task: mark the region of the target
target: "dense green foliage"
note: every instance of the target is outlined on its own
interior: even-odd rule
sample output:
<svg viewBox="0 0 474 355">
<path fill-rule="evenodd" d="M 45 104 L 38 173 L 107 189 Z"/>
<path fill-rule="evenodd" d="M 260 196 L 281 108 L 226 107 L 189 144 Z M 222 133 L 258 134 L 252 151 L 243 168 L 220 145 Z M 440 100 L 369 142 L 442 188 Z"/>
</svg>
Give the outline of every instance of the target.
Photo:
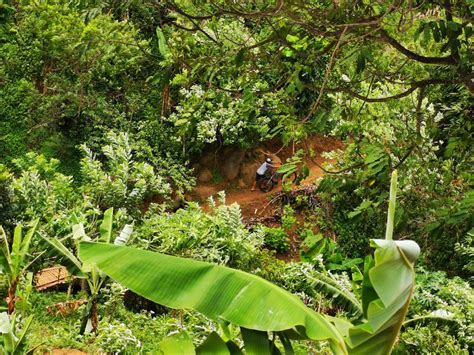
<svg viewBox="0 0 474 355">
<path fill-rule="evenodd" d="M 356 323 L 367 316 L 364 276 L 373 265 L 369 240 L 382 238 L 386 226 L 391 172 L 399 173 L 397 207 L 394 219 L 394 240 L 415 240 L 421 247 L 413 298 L 393 353 L 472 353 L 474 198 L 473 1 L 371 1 L 281 0 L 242 2 L 226 0 L 201 1 L 169 0 L 0 0 L 0 226 L 0 294 L 7 313 L 0 316 L 0 352 L 23 353 L 42 343 L 37 352 L 67 346 L 92 352 L 143 353 L 159 351 L 175 344 L 211 346 L 230 339 L 240 345 L 240 328 L 212 321 L 195 311 L 175 311 L 136 297 L 94 268 L 86 269 L 78 256 L 79 240 L 121 241 L 136 249 L 198 260 L 255 274 L 298 297 L 310 310 Z M 297 172 L 299 184 L 323 159 L 309 142 L 322 135 L 337 137 L 344 148 L 325 153 L 324 176 L 316 181 L 313 193 L 283 201 L 281 212 L 267 225 L 250 223 L 245 208 L 225 204 L 225 192 L 203 206 L 191 200 L 201 156 L 211 153 L 221 162 L 233 161 L 224 152 L 243 148 L 249 161 L 262 141 L 273 147 L 288 146 L 293 153 L 279 170 L 285 175 Z M 75 278 L 68 291 L 36 292 L 33 272 L 62 263 Z M 292 341 L 295 353 L 330 353 L 328 342 Z M 209 184 L 240 186 L 216 171 Z M 54 303 L 77 302 L 78 309 L 62 314 Z M 262 335 L 242 331 L 243 342 L 250 346 Z M 275 345 L 283 352 L 289 340 L 278 336 Z M 290 194 L 296 187 L 287 180 L 283 189 Z M 134 314 L 129 303 L 143 309 Z"/>
</svg>

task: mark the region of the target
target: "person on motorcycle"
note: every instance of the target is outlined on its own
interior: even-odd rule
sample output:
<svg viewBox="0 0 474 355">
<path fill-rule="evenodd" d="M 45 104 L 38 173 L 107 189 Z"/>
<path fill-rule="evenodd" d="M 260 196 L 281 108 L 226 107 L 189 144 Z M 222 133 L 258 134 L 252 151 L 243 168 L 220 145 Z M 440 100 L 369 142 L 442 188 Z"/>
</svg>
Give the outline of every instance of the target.
<svg viewBox="0 0 474 355">
<path fill-rule="evenodd" d="M 274 167 L 274 166 L 272 163 L 272 159 L 268 157 L 263 164 L 260 165 L 256 172 L 256 179 L 251 189 L 251 191 L 255 191 L 256 186 L 260 179 L 264 178 L 265 173 L 270 169 Z"/>
</svg>

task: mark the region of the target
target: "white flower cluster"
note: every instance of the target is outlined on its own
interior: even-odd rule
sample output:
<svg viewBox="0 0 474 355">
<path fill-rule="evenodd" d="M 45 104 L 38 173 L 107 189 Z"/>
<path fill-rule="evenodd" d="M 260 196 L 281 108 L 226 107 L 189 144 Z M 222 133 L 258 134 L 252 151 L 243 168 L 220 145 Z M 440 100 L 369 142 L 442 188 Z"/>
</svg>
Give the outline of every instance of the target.
<svg viewBox="0 0 474 355">
<path fill-rule="evenodd" d="M 132 331 L 123 323 L 116 321 L 107 322 L 103 321 L 105 322 L 101 322 L 100 327 L 101 331 L 96 339 L 97 344 L 100 349 L 105 352 L 112 353 L 118 353 L 122 352 L 131 347 L 137 349 L 141 349 L 141 343 L 139 339 L 133 335 Z"/>
</svg>

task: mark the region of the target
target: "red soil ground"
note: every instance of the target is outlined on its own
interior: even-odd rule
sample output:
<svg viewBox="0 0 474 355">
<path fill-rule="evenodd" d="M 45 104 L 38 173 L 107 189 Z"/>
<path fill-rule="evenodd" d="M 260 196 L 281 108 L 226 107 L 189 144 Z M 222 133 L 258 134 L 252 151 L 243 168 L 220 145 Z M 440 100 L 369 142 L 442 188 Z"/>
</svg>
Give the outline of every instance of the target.
<svg viewBox="0 0 474 355">
<path fill-rule="evenodd" d="M 194 198 L 203 203 L 203 207 L 206 208 L 205 202 L 208 197 L 214 196 L 220 191 L 224 190 L 226 193 L 226 204 L 238 203 L 241 207 L 244 220 L 248 220 L 257 217 L 264 217 L 272 213 L 271 204 L 272 197 L 276 192 L 281 191 L 281 183 L 270 192 L 263 193 L 257 189 L 254 192 L 250 191 L 250 187 L 240 188 L 233 182 L 223 182 L 218 184 L 206 183 L 198 184 L 192 194 Z M 278 151 L 278 156 L 283 162 L 293 155 L 293 151 L 310 147 L 316 154 L 315 162 L 307 156 L 305 159 L 310 169 L 310 176 L 301 182 L 303 185 L 311 184 L 324 175 L 324 171 L 319 166 L 328 161 L 321 157 L 321 153 L 339 149 L 343 149 L 343 144 L 339 139 L 332 137 L 313 136 L 305 141 L 294 146 L 290 145 L 286 147 L 274 146 L 266 151 Z"/>
</svg>

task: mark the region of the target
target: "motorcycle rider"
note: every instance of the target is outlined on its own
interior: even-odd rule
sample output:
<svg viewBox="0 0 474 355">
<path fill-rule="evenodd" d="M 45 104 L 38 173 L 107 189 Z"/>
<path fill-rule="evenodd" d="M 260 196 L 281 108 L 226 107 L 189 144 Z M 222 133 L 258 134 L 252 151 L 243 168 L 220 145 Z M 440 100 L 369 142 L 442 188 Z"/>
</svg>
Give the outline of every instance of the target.
<svg viewBox="0 0 474 355">
<path fill-rule="evenodd" d="M 254 183 L 251 189 L 251 191 L 255 191 L 256 186 L 259 181 L 263 178 L 264 178 L 265 173 L 270 169 L 274 167 L 274 166 L 272 163 L 272 159 L 269 157 L 265 159 L 265 160 L 256 171 L 256 178 Z"/>
</svg>

